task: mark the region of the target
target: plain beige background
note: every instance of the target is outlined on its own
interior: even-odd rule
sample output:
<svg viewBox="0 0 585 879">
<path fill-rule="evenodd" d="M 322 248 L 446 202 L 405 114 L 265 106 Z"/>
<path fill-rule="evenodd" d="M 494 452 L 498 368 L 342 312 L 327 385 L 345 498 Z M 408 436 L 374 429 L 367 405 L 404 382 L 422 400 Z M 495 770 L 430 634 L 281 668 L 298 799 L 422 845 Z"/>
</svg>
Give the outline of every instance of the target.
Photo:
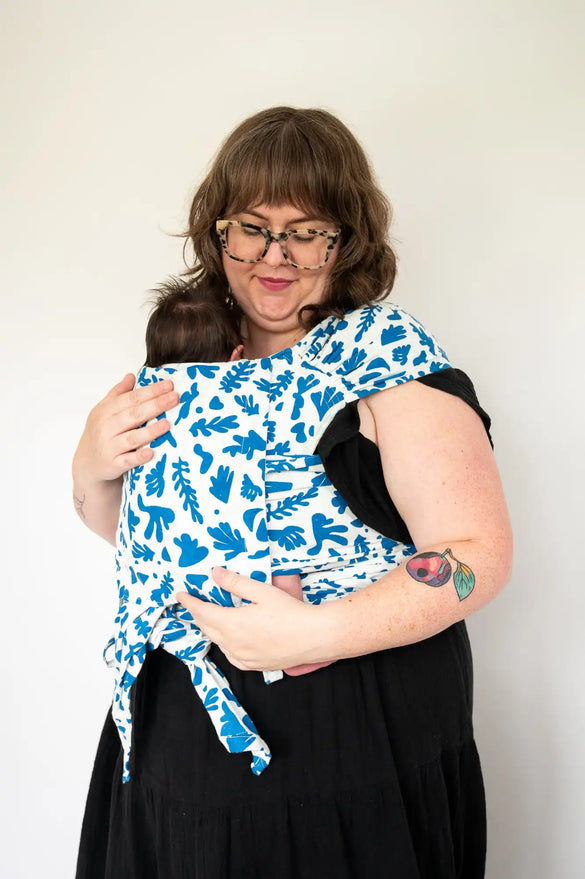
<svg viewBox="0 0 585 879">
<path fill-rule="evenodd" d="M 395 208 L 394 234 L 401 268 L 393 297 L 436 333 L 455 363 L 473 376 L 482 403 L 493 417 L 495 444 L 514 522 L 517 548 L 514 579 L 502 597 L 470 621 L 476 668 L 476 727 L 489 799 L 489 879 L 572 879 L 585 873 L 582 819 L 585 809 L 583 494 L 584 165 L 583 159 L 584 4 L 567 0 L 495 0 L 491 2 L 388 0 L 337 3 L 149 0 L 116 2 L 4 0 L 0 24 L 2 135 L 1 230 L 2 496 L 2 876 L 59 879 L 73 874 L 79 830 L 92 761 L 111 690 L 111 674 L 101 664 L 101 648 L 109 636 L 116 601 L 111 550 L 77 523 L 70 502 L 70 460 L 88 410 L 122 375 L 142 362 L 146 290 L 181 267 L 181 242 L 167 233 L 181 230 L 190 196 L 221 138 L 243 117 L 266 106 L 284 103 L 329 108 L 343 119 L 363 143 Z"/>
</svg>

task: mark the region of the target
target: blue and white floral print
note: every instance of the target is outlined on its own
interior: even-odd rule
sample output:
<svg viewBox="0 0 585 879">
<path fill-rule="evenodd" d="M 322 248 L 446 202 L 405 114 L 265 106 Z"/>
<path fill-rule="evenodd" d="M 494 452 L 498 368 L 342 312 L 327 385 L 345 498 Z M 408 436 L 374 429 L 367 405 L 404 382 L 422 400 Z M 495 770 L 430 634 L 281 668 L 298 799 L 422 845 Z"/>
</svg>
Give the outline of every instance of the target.
<svg viewBox="0 0 585 879">
<path fill-rule="evenodd" d="M 222 743 L 231 752 L 251 752 L 253 773 L 260 774 L 270 761 L 270 751 L 246 712 L 234 696 L 224 675 L 206 656 L 211 645 L 173 595 L 183 590 L 223 606 L 240 603 L 210 578 L 214 565 L 224 565 L 242 574 L 266 582 L 276 573 L 300 573 L 304 599 L 316 604 L 339 597 L 371 583 L 410 556 L 415 548 L 386 538 L 356 519 L 327 477 L 315 447 L 334 417 L 348 402 L 450 366 L 445 354 L 416 320 L 396 306 L 385 302 L 324 320 L 293 347 L 261 360 L 220 363 L 171 364 L 158 368 L 143 368 L 137 377 L 139 386 L 171 377 L 181 400 L 167 415 L 173 428 L 151 444 L 157 452 L 151 462 L 126 474 L 118 529 L 116 563 L 120 601 L 115 636 L 105 650 L 116 671 L 113 714 L 125 751 L 124 781 L 128 779 L 131 735 L 130 692 L 148 651 L 161 646 L 184 662 Z M 264 673 L 268 683 L 277 680 L 283 672 Z"/>
</svg>

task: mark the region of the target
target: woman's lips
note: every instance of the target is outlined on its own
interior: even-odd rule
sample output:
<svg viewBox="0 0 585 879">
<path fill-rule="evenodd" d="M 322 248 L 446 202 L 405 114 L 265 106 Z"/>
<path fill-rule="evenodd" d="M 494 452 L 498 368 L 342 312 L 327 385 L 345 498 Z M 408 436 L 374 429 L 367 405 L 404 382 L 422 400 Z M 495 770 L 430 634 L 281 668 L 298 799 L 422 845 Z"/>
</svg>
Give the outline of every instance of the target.
<svg viewBox="0 0 585 879">
<path fill-rule="evenodd" d="M 293 280 L 286 279 L 282 278 L 264 277 L 257 276 L 259 283 L 267 289 L 273 291 L 281 291 L 285 289 L 293 283 Z"/>
</svg>

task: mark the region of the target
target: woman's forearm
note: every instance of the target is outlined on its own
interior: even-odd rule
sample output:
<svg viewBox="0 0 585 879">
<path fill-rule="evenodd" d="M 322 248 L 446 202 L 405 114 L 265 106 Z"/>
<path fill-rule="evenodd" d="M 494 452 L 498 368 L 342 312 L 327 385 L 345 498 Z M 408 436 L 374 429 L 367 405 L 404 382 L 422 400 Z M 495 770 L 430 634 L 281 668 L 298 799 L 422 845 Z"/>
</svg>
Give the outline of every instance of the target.
<svg viewBox="0 0 585 879">
<path fill-rule="evenodd" d="M 73 485 L 73 500 L 76 511 L 80 518 L 86 526 L 112 544 L 115 544 L 122 489 L 122 477 L 98 483 L 85 483 L 78 477 L 77 479 L 74 470 Z"/>
<path fill-rule="evenodd" d="M 511 536 L 504 532 L 500 541 L 463 540 L 427 547 L 413 557 L 410 574 L 406 562 L 369 586 L 341 599 L 321 605 L 322 640 L 308 651 L 304 661 L 317 661 L 346 658 L 413 643 L 430 637 L 468 616 L 492 600 L 507 583 L 511 572 Z M 443 585 L 430 585 L 429 580 L 439 583 L 444 580 Z M 443 572 L 434 575 L 443 564 Z"/>
</svg>

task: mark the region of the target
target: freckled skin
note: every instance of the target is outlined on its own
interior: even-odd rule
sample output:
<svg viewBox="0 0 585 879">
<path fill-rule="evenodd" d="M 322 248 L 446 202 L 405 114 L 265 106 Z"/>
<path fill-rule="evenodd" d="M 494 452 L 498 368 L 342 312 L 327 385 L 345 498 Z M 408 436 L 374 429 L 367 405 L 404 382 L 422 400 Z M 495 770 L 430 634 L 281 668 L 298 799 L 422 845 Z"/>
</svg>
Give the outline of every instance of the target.
<svg viewBox="0 0 585 879">
<path fill-rule="evenodd" d="M 451 564 L 439 554 L 435 552 L 425 552 L 419 554 L 408 561 L 406 566 L 408 574 L 419 582 L 435 587 L 441 586 L 448 582 L 452 572 Z"/>
</svg>

